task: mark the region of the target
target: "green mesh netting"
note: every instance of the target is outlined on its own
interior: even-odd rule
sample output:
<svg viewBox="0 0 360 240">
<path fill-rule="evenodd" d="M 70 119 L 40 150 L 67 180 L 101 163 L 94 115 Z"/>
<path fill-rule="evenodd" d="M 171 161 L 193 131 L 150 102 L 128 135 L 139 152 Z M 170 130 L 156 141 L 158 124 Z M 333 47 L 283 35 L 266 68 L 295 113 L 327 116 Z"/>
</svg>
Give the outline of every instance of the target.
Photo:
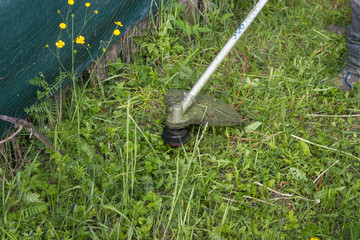
<svg viewBox="0 0 360 240">
<path fill-rule="evenodd" d="M 29 80 L 43 73 L 47 82 L 51 84 L 59 74 L 60 66 L 57 60 L 46 47 L 47 43 L 52 50 L 57 50 L 55 45 L 60 31 L 59 24 L 63 21 L 57 11 L 58 9 L 65 17 L 70 6 L 70 14 L 74 14 L 75 23 L 74 28 L 75 32 L 79 32 L 83 25 L 85 12 L 87 8 L 87 18 L 97 9 L 98 14 L 94 15 L 83 30 L 81 35 L 85 37 L 86 44 L 90 44 L 91 55 L 95 58 L 103 53 L 104 42 L 109 40 L 115 28 L 114 21 L 120 21 L 124 25 L 120 29 L 122 34 L 117 36 L 114 41 L 146 17 L 153 11 L 157 10 L 160 5 L 167 1 L 159 0 L 76 0 L 74 5 L 69 6 L 66 0 L 0 0 L 0 109 L 0 115 L 22 118 L 27 117 L 23 109 L 37 102 L 37 88 L 29 84 Z M 80 73 L 93 62 L 83 46 L 77 45 L 75 72 Z M 61 61 L 68 70 L 71 65 L 71 44 L 68 36 L 63 32 L 61 39 L 67 44 L 61 50 Z M 0 139 L 7 133 L 12 125 L 0 120 Z M 91 3 L 90 7 L 85 7 L 86 2 Z"/>
</svg>

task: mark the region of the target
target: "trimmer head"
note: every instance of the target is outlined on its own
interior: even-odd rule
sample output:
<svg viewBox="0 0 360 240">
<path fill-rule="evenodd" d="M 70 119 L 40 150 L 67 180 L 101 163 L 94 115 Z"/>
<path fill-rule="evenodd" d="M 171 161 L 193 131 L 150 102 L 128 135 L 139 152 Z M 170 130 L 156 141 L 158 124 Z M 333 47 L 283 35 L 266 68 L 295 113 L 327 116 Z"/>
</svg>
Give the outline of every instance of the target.
<svg viewBox="0 0 360 240">
<path fill-rule="evenodd" d="M 163 129 L 162 135 L 161 135 L 164 142 L 171 146 L 175 147 L 179 147 L 184 144 L 185 144 L 190 141 L 191 137 L 188 128 L 176 129 L 169 129 L 169 128 L 165 126 Z"/>
<path fill-rule="evenodd" d="M 163 130 L 162 139 L 168 144 L 172 146 L 177 147 L 187 143 L 191 138 L 187 127 L 191 125 L 202 125 L 208 123 L 209 126 L 242 126 L 243 124 L 242 119 L 238 113 L 228 105 L 212 97 L 201 94 L 199 94 L 190 108 L 183 114 L 180 103 L 185 96 L 187 92 L 183 90 L 170 90 L 165 99 L 166 104 L 169 106 L 170 110 L 167 120 L 166 125 Z M 174 112 L 176 108 L 181 109 L 175 115 Z"/>
<path fill-rule="evenodd" d="M 199 94 L 196 98 L 191 106 L 185 113 L 181 112 L 177 114 L 173 114 L 175 108 L 181 108 L 180 103 L 184 98 L 187 92 L 183 90 L 173 90 L 175 89 L 169 91 L 165 98 L 165 103 L 169 106 L 170 110 L 167 120 L 166 125 L 169 129 L 182 129 L 194 124 L 197 125 L 203 125 L 207 122 L 209 126 L 225 127 L 226 126 L 243 126 L 243 120 L 241 116 L 230 106 L 212 97 L 203 94 Z"/>
</svg>

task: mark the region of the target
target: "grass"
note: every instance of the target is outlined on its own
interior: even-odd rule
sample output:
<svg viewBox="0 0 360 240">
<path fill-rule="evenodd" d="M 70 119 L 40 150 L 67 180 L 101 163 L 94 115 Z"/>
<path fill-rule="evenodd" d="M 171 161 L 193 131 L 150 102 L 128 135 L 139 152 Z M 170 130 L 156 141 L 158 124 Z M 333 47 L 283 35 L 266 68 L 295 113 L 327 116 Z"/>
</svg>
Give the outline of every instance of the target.
<svg viewBox="0 0 360 240">
<path fill-rule="evenodd" d="M 330 0 L 318 1 L 292 0 L 288 1 L 270 1 L 212 77 L 203 92 L 235 106 L 243 117 L 248 130 L 238 128 L 192 127 L 193 141 L 180 148 L 171 148 L 162 141 L 160 135 L 166 119 L 166 107 L 163 99 L 168 90 L 173 88 L 190 89 L 222 47 L 253 5 L 253 1 L 205 1 L 207 11 L 199 15 L 201 28 L 193 27 L 180 18 L 181 10 L 177 4 L 168 4 L 159 14 L 160 25 L 155 31 L 135 40 L 142 48 L 130 65 L 118 62 L 109 64 L 109 77 L 101 80 L 97 86 L 78 87 L 78 101 L 76 106 L 68 96 L 60 109 L 53 98 L 46 102 L 46 112 L 33 113 L 32 117 L 43 133 L 51 139 L 56 147 L 67 152 L 65 156 L 45 150 L 41 143 L 24 132 L 19 141 L 22 148 L 23 162 L 15 162 L 10 144 L 4 145 L 1 166 L 0 235 L 2 239 L 287 239 L 360 239 L 359 198 L 359 117 L 339 116 L 359 114 L 359 89 L 345 93 L 319 83 L 337 75 L 344 65 L 345 38 L 323 30 L 331 22 L 345 27 L 350 21 L 350 5 L 346 0 Z M 315 143 L 311 144 L 296 137 Z"/>
</svg>

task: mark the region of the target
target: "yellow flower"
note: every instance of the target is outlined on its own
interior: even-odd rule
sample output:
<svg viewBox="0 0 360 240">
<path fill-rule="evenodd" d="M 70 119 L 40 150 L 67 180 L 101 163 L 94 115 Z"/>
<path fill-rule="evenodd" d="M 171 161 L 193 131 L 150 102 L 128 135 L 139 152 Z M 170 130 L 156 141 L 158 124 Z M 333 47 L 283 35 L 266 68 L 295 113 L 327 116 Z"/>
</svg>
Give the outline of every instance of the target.
<svg viewBox="0 0 360 240">
<path fill-rule="evenodd" d="M 106 51 L 105 47 L 103 50 L 104 54 Z"/>
<path fill-rule="evenodd" d="M 66 24 L 64 23 L 60 23 L 59 26 L 61 29 L 65 29 L 66 28 Z"/>
<path fill-rule="evenodd" d="M 98 11 L 96 10 L 93 12 L 96 14 L 98 14 Z"/>
<path fill-rule="evenodd" d="M 60 14 L 62 12 L 59 10 L 57 10 L 57 13 Z"/>
<path fill-rule="evenodd" d="M 312 238 L 309 240 L 321 240 L 318 238 Z"/>
<path fill-rule="evenodd" d="M 85 42 L 85 38 L 84 37 L 80 35 L 80 37 L 79 35 L 76 39 L 76 43 L 80 44 L 84 44 Z"/>
<path fill-rule="evenodd" d="M 55 43 L 55 44 L 57 48 L 61 48 L 66 44 L 61 40 L 59 40 L 59 41 Z"/>
<path fill-rule="evenodd" d="M 90 3 L 88 2 L 86 3 L 85 4 L 86 7 L 90 7 Z"/>
<path fill-rule="evenodd" d="M 87 47 L 90 47 L 90 44 L 87 44 Z"/>
<path fill-rule="evenodd" d="M 116 25 L 123 27 L 122 23 L 119 21 L 115 22 Z"/>
<path fill-rule="evenodd" d="M 113 33 L 116 37 L 117 36 L 120 34 L 120 30 L 116 29 L 115 29 Z"/>
<path fill-rule="evenodd" d="M 75 4 L 74 3 L 74 0 L 68 0 L 68 4 L 71 5 Z"/>
<path fill-rule="evenodd" d="M 47 48 L 49 48 L 49 45 L 47 44 L 44 46 Z"/>
</svg>

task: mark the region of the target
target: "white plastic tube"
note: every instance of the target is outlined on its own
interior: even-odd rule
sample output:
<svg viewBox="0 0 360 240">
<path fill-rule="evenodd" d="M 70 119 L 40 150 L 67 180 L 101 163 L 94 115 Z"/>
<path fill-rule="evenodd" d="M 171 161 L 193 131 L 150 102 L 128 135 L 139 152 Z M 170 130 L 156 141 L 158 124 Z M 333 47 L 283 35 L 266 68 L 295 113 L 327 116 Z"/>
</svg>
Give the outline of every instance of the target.
<svg viewBox="0 0 360 240">
<path fill-rule="evenodd" d="M 220 64 L 245 31 L 265 5 L 269 0 L 260 0 L 245 19 L 229 40 L 210 65 L 197 82 L 181 103 L 184 114 L 192 104 L 195 98 L 200 91 L 206 83 L 210 77 Z"/>
</svg>

